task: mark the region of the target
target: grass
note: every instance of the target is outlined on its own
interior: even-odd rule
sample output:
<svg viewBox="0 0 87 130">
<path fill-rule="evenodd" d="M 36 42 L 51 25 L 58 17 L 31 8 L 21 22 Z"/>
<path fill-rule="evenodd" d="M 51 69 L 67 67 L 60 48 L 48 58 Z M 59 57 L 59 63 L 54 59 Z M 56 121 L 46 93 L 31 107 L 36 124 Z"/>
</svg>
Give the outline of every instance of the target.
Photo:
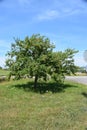
<svg viewBox="0 0 87 130">
<path fill-rule="evenodd" d="M 61 90 L 59 86 L 56 87 L 57 84 L 50 83 L 44 84 L 42 88 L 46 86 L 47 90 L 46 87 L 41 95 L 41 90 L 39 87 L 43 85 L 41 84 L 40 83 L 37 92 L 34 92 L 32 88 L 32 82 L 28 82 L 28 80 L 18 80 L 20 81 L 1 82 L 0 85 L 0 130 L 86 130 L 87 128 L 87 86 L 75 83 L 67 82 L 66 81 Z M 56 90 L 52 89 L 53 86 Z"/>
<path fill-rule="evenodd" d="M 0 76 L 6 76 L 10 73 L 9 72 L 8 70 L 0 69 Z"/>
</svg>

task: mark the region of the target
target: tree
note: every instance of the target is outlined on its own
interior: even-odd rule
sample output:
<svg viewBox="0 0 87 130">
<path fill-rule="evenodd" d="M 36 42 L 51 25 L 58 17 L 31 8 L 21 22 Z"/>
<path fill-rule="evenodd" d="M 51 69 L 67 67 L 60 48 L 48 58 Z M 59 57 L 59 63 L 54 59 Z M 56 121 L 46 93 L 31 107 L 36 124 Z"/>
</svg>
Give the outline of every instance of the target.
<svg viewBox="0 0 87 130">
<path fill-rule="evenodd" d="M 0 68 L 1 69 L 2 69 L 1 65 Z"/>
<path fill-rule="evenodd" d="M 73 72 L 74 74 L 75 67 L 73 57 L 74 53 L 76 53 L 76 51 L 69 49 L 65 50 L 65 52 L 53 52 L 54 46 L 55 48 L 54 44 L 50 43 L 50 41 L 47 37 L 43 36 L 39 35 L 41 34 L 35 34 L 37 35 L 33 35 L 29 38 L 30 37 L 27 37 L 23 40 L 16 39 L 14 44 L 12 44 L 11 49 L 11 51 L 7 53 L 8 58 L 6 62 L 6 64 L 9 68 L 10 69 L 10 73 L 9 77 L 10 79 L 11 75 L 15 75 L 16 80 L 17 79 L 20 79 L 22 76 L 27 75 L 33 77 L 34 77 L 34 86 L 35 90 L 37 87 L 37 83 L 38 79 L 42 78 L 45 80 L 47 80 L 48 75 L 49 76 L 55 79 L 55 81 L 59 82 L 59 83 L 63 81 L 64 77 L 65 74 Z"/>
<path fill-rule="evenodd" d="M 79 52 L 73 49 L 67 49 L 63 52 L 61 51 L 55 52 L 51 55 L 54 57 L 50 60 L 52 61 L 51 68 L 53 69 L 50 69 L 54 71 L 50 73 L 52 74 L 52 76 L 55 80 L 56 81 L 62 83 L 64 81 L 65 77 L 65 75 L 75 74 L 75 73 L 77 70 L 77 66 L 75 66 L 74 62 L 74 58 L 73 58 L 75 53 Z"/>
</svg>

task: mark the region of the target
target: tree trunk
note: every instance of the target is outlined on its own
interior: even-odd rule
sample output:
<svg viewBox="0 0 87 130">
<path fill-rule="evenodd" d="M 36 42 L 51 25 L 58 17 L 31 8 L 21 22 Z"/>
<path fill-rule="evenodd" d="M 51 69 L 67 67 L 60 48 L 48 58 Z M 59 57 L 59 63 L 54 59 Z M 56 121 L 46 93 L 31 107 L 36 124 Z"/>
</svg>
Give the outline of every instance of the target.
<svg viewBox="0 0 87 130">
<path fill-rule="evenodd" d="M 37 87 L 38 75 L 35 75 L 34 87 L 35 91 Z"/>
</svg>

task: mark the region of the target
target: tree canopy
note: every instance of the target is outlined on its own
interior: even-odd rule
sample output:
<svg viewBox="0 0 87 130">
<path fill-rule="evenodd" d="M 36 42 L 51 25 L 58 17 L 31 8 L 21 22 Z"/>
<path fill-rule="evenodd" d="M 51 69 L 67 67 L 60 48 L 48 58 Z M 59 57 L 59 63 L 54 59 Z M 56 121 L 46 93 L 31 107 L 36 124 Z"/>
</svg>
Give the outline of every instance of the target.
<svg viewBox="0 0 87 130">
<path fill-rule="evenodd" d="M 47 80 L 49 78 L 47 77 L 53 78 L 56 82 L 60 83 L 63 82 L 66 73 L 67 74 L 74 73 L 76 69 L 76 66 L 74 65 L 74 61 L 73 57 L 76 52 L 77 54 L 77 51 L 73 49 L 66 49 L 64 52 L 60 51 L 54 52 L 53 49 L 55 48 L 54 44 L 50 42 L 49 38 L 45 37 L 46 36 L 42 36 L 39 34 L 35 34 L 30 37 L 27 37 L 23 40 L 17 39 L 16 38 L 15 43 L 14 42 L 11 46 L 11 52 L 10 50 L 7 54 L 8 58 L 6 62 L 6 66 L 8 66 L 10 70 L 10 74 L 9 76 L 10 78 L 13 74 L 17 80 L 18 79 L 19 79 L 25 75 L 30 76 L 35 78 L 34 83 L 34 88 L 38 87 L 37 86 L 37 82 L 39 78 L 40 79 Z"/>
</svg>

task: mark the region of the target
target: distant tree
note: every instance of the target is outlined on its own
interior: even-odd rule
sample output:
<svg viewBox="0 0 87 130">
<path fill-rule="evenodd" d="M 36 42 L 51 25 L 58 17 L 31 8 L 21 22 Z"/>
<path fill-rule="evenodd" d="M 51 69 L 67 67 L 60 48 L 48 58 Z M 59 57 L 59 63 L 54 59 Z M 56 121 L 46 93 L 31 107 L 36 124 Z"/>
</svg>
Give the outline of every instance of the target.
<svg viewBox="0 0 87 130">
<path fill-rule="evenodd" d="M 1 65 L 0 68 L 1 69 L 2 69 Z"/>
<path fill-rule="evenodd" d="M 35 34 L 37 35 L 33 35 L 29 38 L 30 37 L 27 37 L 23 40 L 16 39 L 14 44 L 12 44 L 11 49 L 11 51 L 7 53 L 8 59 L 6 62 L 6 65 L 9 67 L 10 71 L 10 78 L 11 76 L 11 75 L 15 75 L 16 80 L 17 79 L 20 79 L 22 76 L 27 75 L 35 78 L 34 82 L 34 86 L 35 90 L 37 87 L 37 83 L 38 79 L 42 78 L 45 80 L 47 80 L 47 78 L 50 74 L 50 77 L 54 79 L 56 81 L 60 83 L 63 81 L 65 73 L 66 74 L 74 73 L 75 71 L 76 66 L 74 64 L 74 60 L 73 58 L 74 54 L 78 51 L 76 51 L 72 49 L 68 49 L 64 51 L 66 52 L 53 52 L 54 46 L 55 48 L 54 44 L 50 43 L 50 40 L 44 36 L 39 35 L 41 34 Z"/>
<path fill-rule="evenodd" d="M 86 67 L 78 67 L 77 72 L 86 73 Z"/>
</svg>

